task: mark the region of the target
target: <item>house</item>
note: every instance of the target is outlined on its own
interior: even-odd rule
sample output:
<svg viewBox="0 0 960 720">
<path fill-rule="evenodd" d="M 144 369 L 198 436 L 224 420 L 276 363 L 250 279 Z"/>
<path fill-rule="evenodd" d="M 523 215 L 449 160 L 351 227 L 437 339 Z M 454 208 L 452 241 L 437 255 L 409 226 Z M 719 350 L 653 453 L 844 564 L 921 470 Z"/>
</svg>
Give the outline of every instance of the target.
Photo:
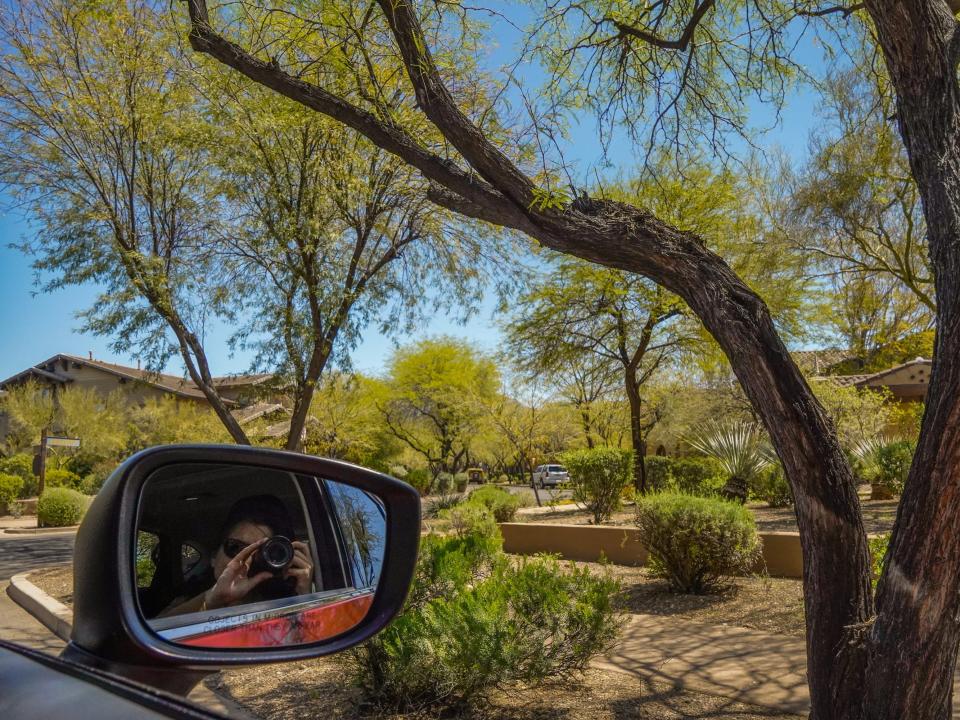
<svg viewBox="0 0 960 720">
<path fill-rule="evenodd" d="M 929 382 L 930 372 L 932 364 L 931 360 L 919 357 L 908 362 L 874 373 L 821 376 L 813 379 L 830 381 L 842 387 L 872 388 L 874 389 L 885 388 L 900 402 L 916 402 L 924 400 Z"/>
<path fill-rule="evenodd" d="M 65 354 L 57 354 L 0 382 L 0 392 L 32 380 L 53 391 L 67 386 L 89 388 L 106 395 L 121 388 L 131 404 L 143 405 L 148 399 L 172 397 L 180 401 L 207 404 L 206 397 L 196 384 L 185 378 L 93 359 L 92 353 L 87 357 Z M 213 383 L 233 413 L 245 424 L 264 417 L 285 413 L 278 391 L 270 382 L 274 377 L 271 373 L 214 377 Z M 6 433 L 5 420 L 0 416 L 0 440 Z"/>
</svg>

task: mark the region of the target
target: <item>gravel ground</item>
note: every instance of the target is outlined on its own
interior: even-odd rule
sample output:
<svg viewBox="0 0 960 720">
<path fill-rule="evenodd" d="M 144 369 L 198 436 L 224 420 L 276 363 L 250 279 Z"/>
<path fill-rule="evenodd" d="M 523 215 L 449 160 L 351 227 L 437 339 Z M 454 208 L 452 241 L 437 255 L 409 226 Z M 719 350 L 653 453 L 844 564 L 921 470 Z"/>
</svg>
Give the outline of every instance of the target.
<svg viewBox="0 0 960 720">
<path fill-rule="evenodd" d="M 34 571 L 30 573 L 28 580 L 52 597 L 67 605 L 72 605 L 73 589 L 73 570 L 71 565 L 64 565 Z"/>
<path fill-rule="evenodd" d="M 670 616 L 708 624 L 739 626 L 769 632 L 803 637 L 805 632 L 802 584 L 800 580 L 762 577 L 735 578 L 732 587 L 722 594 L 699 596 L 673 593 L 664 581 L 653 577 L 646 568 L 594 563 L 574 563 L 597 571 L 611 573 L 621 582 L 622 588 L 618 604 L 624 612 Z"/>
<path fill-rule="evenodd" d="M 454 717 L 475 720 L 549 720 L 567 718 L 582 720 L 673 720 L 677 719 L 756 720 L 763 718 L 799 718 L 767 709 L 743 704 L 727 699 L 650 682 L 617 672 L 590 669 L 581 677 L 568 677 L 533 688 L 519 686 L 494 693 L 480 706 L 446 718 Z M 218 694 L 227 695 L 266 720 L 299 720 L 304 717 L 320 717 L 334 719 L 369 717 L 384 720 L 427 720 L 438 715 L 424 711 L 402 714 L 377 712 L 360 706 L 360 697 L 343 662 L 333 657 L 301 663 L 271 666 L 221 673 L 206 683 Z"/>
<path fill-rule="evenodd" d="M 474 720 L 559 720 L 566 717 L 581 720 L 672 720 L 676 719 L 747 720 L 797 717 L 610 671 L 591 669 L 582 677 L 553 682 L 535 688 L 517 687 L 495 693 L 481 706 L 457 716 Z M 651 577 L 646 569 L 595 563 L 576 563 L 618 577 L 623 587 L 618 603 L 625 612 L 667 615 L 704 623 L 737 625 L 766 631 L 803 636 L 803 608 L 800 581 L 762 578 L 738 578 L 727 594 L 712 596 L 693 596 L 671 593 L 664 582 Z M 240 703 L 265 720 L 299 720 L 303 717 L 351 718 L 370 717 L 380 720 L 426 720 L 435 716 L 427 712 L 401 714 L 379 713 L 360 707 L 360 698 L 342 658 L 324 658 L 301 663 L 272 665 L 218 673 L 206 682 L 211 689 Z M 66 605 L 72 601 L 72 567 L 64 566 L 31 572 L 30 581 Z"/>
</svg>

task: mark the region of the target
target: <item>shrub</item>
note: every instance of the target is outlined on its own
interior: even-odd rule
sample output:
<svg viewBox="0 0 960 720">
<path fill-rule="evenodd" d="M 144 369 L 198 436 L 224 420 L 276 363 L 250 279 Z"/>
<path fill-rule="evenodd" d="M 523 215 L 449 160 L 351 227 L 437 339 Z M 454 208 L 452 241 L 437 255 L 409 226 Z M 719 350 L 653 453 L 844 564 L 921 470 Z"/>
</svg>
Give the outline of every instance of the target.
<svg viewBox="0 0 960 720">
<path fill-rule="evenodd" d="M 756 476 L 751 484 L 751 492 L 755 497 L 764 501 L 771 507 L 786 507 L 793 504 L 792 492 L 781 465 L 777 463 L 772 463 Z"/>
<path fill-rule="evenodd" d="M 2 473 L 0 476 L 0 512 L 7 513 L 20 496 L 24 483 L 23 478 L 13 474 Z"/>
<path fill-rule="evenodd" d="M 496 537 L 500 533 L 494 515 L 486 505 L 479 503 L 462 503 L 442 511 L 439 516 L 446 524 L 450 531 L 460 538 L 475 535 L 486 537 Z"/>
<path fill-rule="evenodd" d="M 902 493 L 912 462 L 916 444 L 908 440 L 901 440 L 882 444 L 876 448 L 875 459 L 877 472 L 875 482 L 891 490 L 894 494 L 898 495 Z"/>
<path fill-rule="evenodd" d="M 752 513 L 739 503 L 719 499 L 668 492 L 638 498 L 636 520 L 644 544 L 649 552 L 648 564 L 654 574 L 667 580 L 674 591 L 685 593 L 702 594 L 721 591 L 729 585 L 729 576 L 749 573 L 760 558 L 760 543 Z"/>
<path fill-rule="evenodd" d="M 521 682 L 535 684 L 549 678 L 583 670 L 590 659 L 610 646 L 617 635 L 618 619 L 611 602 L 618 587 L 614 581 L 581 568 L 564 572 L 556 559 L 544 556 L 511 563 L 489 539 L 472 535 L 454 538 L 427 537 L 422 544 L 416 576 L 405 608 L 389 627 L 350 655 L 358 683 L 368 702 L 380 708 L 403 711 L 430 708 L 438 714 L 451 714 L 492 690 Z"/>
<path fill-rule="evenodd" d="M 432 481 L 432 477 L 429 471 L 425 469 L 411 469 L 406 474 L 403 480 L 412 486 L 422 495 L 428 494 Z"/>
<path fill-rule="evenodd" d="M 492 514 L 496 522 L 511 522 L 522 503 L 521 499 L 517 496 L 504 489 L 488 485 L 484 485 L 473 491 L 469 496 L 467 502 L 471 504 L 477 504 L 485 506 Z"/>
<path fill-rule="evenodd" d="M 104 473 L 95 470 L 84 477 L 80 483 L 79 490 L 84 494 L 90 496 L 96 495 L 103 485 L 108 475 Z"/>
<path fill-rule="evenodd" d="M 73 489 L 61 487 L 50 487 L 45 490 L 38 500 L 37 507 L 38 518 L 42 526 L 49 527 L 60 527 L 78 524 L 86 511 L 89 501 L 88 497 Z"/>
<path fill-rule="evenodd" d="M 33 473 L 31 456 L 24 454 L 19 454 L 0 460 L 0 474 L 5 474 L 18 476 L 24 481 L 19 496 L 21 498 L 26 498 L 36 496 L 38 489 L 38 479 Z"/>
<path fill-rule="evenodd" d="M 564 453 L 563 461 L 568 469 L 573 486 L 573 496 L 576 501 L 584 504 L 593 517 L 594 524 L 598 524 L 608 519 L 621 506 L 621 492 L 632 480 L 632 452 L 613 448 L 592 448 Z"/>
<path fill-rule="evenodd" d="M 461 493 L 465 492 L 469 483 L 469 475 L 466 473 L 458 473 L 454 475 L 454 485 L 456 492 Z"/>
<path fill-rule="evenodd" d="M 0 459 L 0 474 L 16 475 L 25 480 L 33 476 L 32 461 L 31 455 L 23 454 L 18 454 L 6 458 Z"/>
<path fill-rule="evenodd" d="M 671 467 L 673 463 L 670 457 L 653 455 L 655 456 L 645 456 L 644 461 L 648 489 L 658 492 L 667 489 L 671 486 L 672 478 Z"/>
<path fill-rule="evenodd" d="M 875 590 L 884 569 L 886 561 L 886 554 L 888 547 L 890 538 L 890 534 L 885 534 L 869 539 L 869 545 L 872 561 L 872 565 L 871 582 Z"/>
<path fill-rule="evenodd" d="M 721 463 L 713 457 L 681 457 L 673 459 L 670 469 L 675 489 L 683 493 L 698 495 L 714 495 L 720 493 L 726 481 L 725 471 Z"/>
<path fill-rule="evenodd" d="M 45 487 L 62 487 L 79 490 L 82 482 L 82 478 L 74 472 L 64 469 L 47 469 L 45 473 Z"/>
<path fill-rule="evenodd" d="M 438 494 L 445 495 L 451 492 L 454 486 L 454 477 L 449 473 L 440 472 L 434 479 L 432 486 L 433 492 Z"/>
<path fill-rule="evenodd" d="M 764 469 L 770 462 L 771 451 L 764 438 L 763 432 L 760 427 L 752 423 L 743 423 L 723 424 L 712 422 L 699 429 L 687 439 L 688 444 L 698 451 L 717 460 L 727 476 L 726 484 L 722 490 L 723 495 L 736 500 L 742 503 L 746 503 L 749 485 L 760 471 Z"/>
<path fill-rule="evenodd" d="M 509 476 L 505 474 L 500 474 L 497 478 L 496 482 L 500 484 L 509 484 L 510 480 Z"/>
</svg>

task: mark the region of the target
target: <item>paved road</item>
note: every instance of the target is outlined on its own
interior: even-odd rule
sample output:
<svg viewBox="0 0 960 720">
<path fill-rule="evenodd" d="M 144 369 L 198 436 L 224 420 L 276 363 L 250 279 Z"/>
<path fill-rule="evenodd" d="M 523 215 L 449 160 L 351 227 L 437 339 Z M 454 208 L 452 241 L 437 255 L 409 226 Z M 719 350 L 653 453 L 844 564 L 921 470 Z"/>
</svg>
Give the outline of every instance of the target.
<svg viewBox="0 0 960 720">
<path fill-rule="evenodd" d="M 59 534 L 33 537 L 29 536 L 0 536 L 0 582 L 7 580 L 16 574 L 32 569 L 70 562 L 73 555 L 74 534 Z"/>
</svg>

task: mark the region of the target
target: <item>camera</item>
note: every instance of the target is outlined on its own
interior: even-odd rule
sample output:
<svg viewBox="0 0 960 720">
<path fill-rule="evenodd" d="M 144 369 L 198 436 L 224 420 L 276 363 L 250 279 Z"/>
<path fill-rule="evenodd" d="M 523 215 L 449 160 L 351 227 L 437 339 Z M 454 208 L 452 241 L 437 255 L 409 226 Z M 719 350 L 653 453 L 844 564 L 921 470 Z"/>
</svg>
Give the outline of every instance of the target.
<svg viewBox="0 0 960 720">
<path fill-rule="evenodd" d="M 294 551 L 292 543 L 288 538 L 278 535 L 270 538 L 253 554 L 248 575 L 252 577 L 264 571 L 269 572 L 279 578 L 291 563 L 294 557 Z"/>
</svg>

